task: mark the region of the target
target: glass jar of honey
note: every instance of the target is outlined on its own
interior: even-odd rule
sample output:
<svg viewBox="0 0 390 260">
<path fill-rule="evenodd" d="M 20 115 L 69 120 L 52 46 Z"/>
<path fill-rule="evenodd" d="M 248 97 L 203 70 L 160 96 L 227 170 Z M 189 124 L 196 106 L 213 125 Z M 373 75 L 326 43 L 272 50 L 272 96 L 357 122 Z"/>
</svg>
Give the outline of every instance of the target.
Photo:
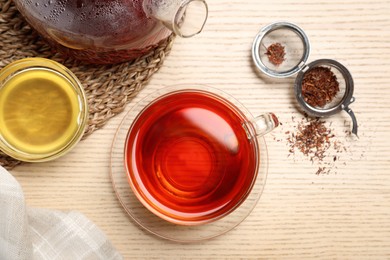
<svg viewBox="0 0 390 260">
<path fill-rule="evenodd" d="M 70 150 L 82 138 L 88 117 L 87 100 L 81 83 L 72 72 L 62 65 L 54 61 L 42 58 L 25 58 L 9 64 L 0 71 L 0 150 L 13 158 L 23 161 L 35 162 L 52 160 L 61 156 Z"/>
</svg>

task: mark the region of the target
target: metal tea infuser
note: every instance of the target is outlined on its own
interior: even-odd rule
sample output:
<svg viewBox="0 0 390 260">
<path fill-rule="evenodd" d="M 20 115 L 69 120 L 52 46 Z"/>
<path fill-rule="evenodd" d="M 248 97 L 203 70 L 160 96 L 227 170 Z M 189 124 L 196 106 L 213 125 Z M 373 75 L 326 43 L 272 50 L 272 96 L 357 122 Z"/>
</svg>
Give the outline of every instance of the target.
<svg viewBox="0 0 390 260">
<path fill-rule="evenodd" d="M 355 116 L 349 105 L 356 100 L 353 96 L 354 84 L 351 74 L 346 67 L 334 60 L 328 59 L 322 59 L 306 64 L 310 51 L 310 44 L 307 36 L 303 30 L 297 25 L 287 22 L 278 22 L 265 26 L 255 37 L 252 47 L 252 58 L 257 68 L 268 76 L 276 78 L 285 78 L 298 73 L 294 85 L 294 91 L 297 101 L 304 111 L 310 115 L 318 117 L 331 116 L 343 110 L 347 112 L 353 121 L 352 133 L 356 135 L 358 130 L 357 121 Z M 313 106 L 306 102 L 302 94 L 302 82 L 306 73 L 312 69 L 321 66 L 329 68 L 339 80 L 339 90 L 334 99 L 323 107 Z M 280 43 L 285 49 L 285 56 L 284 61 L 280 64 L 276 65 L 269 61 L 267 54 L 267 47 L 275 43 Z"/>
</svg>

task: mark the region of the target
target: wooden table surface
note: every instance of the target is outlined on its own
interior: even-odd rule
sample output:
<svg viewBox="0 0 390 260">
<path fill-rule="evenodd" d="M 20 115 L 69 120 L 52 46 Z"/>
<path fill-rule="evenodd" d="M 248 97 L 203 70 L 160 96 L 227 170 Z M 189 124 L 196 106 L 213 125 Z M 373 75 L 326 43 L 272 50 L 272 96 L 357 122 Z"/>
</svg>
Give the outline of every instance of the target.
<svg viewBox="0 0 390 260">
<path fill-rule="evenodd" d="M 174 46 L 162 69 L 154 75 L 151 81 L 128 106 L 127 110 L 142 98 L 162 87 L 180 83 L 200 83 L 219 88 L 232 95 L 247 107 L 250 112 L 255 115 L 270 111 L 274 112 L 283 124 L 265 138 L 268 146 L 269 166 L 267 182 L 261 199 L 250 215 L 237 227 L 226 234 L 211 240 L 193 244 L 180 244 L 161 239 L 141 229 L 125 212 L 116 198 L 109 176 L 110 148 L 114 134 L 125 113 L 118 114 L 102 129 L 95 132 L 64 157 L 48 163 L 22 164 L 11 171 L 22 185 L 29 206 L 82 212 L 102 229 L 126 259 L 139 258 L 240 258 L 300 258 L 379 259 L 390 258 L 390 83 L 390 0 L 349 0 L 309 1 L 209 0 L 209 18 L 202 35 L 188 39 L 176 39 Z M 349 116 L 344 112 L 325 119 L 342 149 L 328 149 L 328 156 L 322 164 L 312 162 L 298 151 L 291 153 L 288 138 L 296 129 L 303 116 L 293 96 L 294 77 L 283 79 L 272 79 L 257 72 L 252 63 L 250 50 L 254 37 L 263 26 L 279 20 L 291 21 L 302 27 L 310 39 L 312 49 L 309 61 L 325 58 L 338 60 L 350 70 L 354 78 L 356 102 L 351 105 L 357 117 L 359 126 L 359 139 L 352 138 L 344 133 L 351 128 Z M 316 175 L 317 170 L 324 165 L 327 173 Z"/>
</svg>

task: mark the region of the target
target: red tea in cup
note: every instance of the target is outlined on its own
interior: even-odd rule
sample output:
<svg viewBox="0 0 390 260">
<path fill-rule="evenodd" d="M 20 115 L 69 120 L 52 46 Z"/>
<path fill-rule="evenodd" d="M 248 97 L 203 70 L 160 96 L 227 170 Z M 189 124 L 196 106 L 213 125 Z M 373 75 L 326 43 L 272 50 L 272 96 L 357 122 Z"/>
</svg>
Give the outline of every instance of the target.
<svg viewBox="0 0 390 260">
<path fill-rule="evenodd" d="M 253 129 L 245 115 L 231 103 L 222 97 L 206 91 L 192 90 L 183 90 L 166 94 L 150 103 L 136 118 L 129 130 L 125 146 L 125 164 L 129 182 L 131 187 L 138 198 L 150 211 L 168 221 L 179 224 L 192 225 L 210 222 L 220 218 L 231 212 L 243 202 L 249 193 L 257 176 L 259 156 L 257 139 L 252 137 L 250 133 Z"/>
</svg>

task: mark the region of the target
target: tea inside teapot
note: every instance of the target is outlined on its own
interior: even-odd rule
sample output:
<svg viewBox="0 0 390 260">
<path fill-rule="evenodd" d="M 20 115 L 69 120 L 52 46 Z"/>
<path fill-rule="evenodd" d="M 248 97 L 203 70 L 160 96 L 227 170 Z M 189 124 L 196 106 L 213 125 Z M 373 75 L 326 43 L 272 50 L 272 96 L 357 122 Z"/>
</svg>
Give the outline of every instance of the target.
<svg viewBox="0 0 390 260">
<path fill-rule="evenodd" d="M 154 47 L 162 40 L 168 37 L 173 31 L 180 35 L 181 26 L 187 19 L 184 14 L 189 11 L 198 15 L 194 20 L 195 34 L 201 31 L 207 18 L 207 6 L 204 1 L 194 0 L 187 1 L 177 0 L 15 0 L 16 6 L 32 27 L 36 29 L 56 50 L 68 56 L 92 63 L 116 63 L 136 58 L 144 54 Z"/>
</svg>

